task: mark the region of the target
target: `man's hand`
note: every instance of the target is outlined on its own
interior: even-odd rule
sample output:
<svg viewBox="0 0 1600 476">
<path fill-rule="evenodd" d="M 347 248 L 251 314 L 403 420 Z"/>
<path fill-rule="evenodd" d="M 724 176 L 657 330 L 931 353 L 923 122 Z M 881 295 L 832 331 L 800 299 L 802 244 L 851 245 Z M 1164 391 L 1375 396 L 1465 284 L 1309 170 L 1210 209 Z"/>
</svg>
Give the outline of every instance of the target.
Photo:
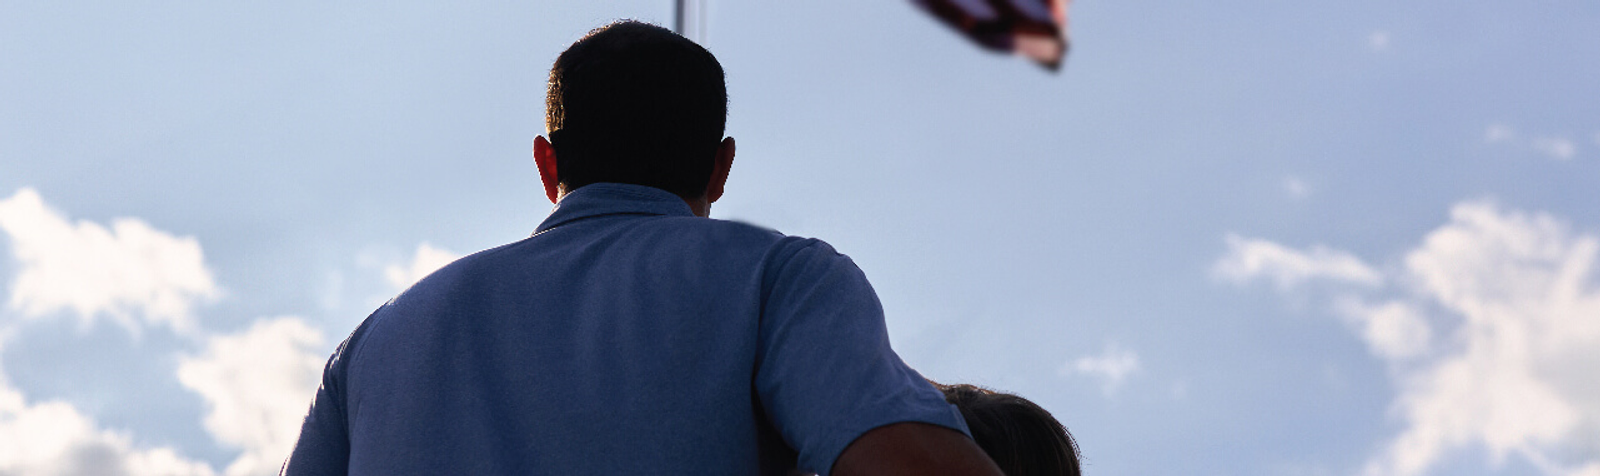
<svg viewBox="0 0 1600 476">
<path fill-rule="evenodd" d="M 847 446 L 834 464 L 831 474 L 838 476 L 894 476 L 899 475 L 1004 476 L 1002 472 L 982 450 L 968 437 L 955 430 L 925 423 L 906 422 L 887 425 L 869 431 Z"/>
</svg>

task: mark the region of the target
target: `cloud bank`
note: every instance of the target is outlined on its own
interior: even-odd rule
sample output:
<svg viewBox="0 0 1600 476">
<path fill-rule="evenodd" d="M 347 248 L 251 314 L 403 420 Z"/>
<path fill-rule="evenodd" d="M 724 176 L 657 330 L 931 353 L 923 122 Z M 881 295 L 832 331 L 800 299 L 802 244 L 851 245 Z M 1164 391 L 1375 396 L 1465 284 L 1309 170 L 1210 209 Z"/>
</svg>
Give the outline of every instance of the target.
<svg viewBox="0 0 1600 476">
<path fill-rule="evenodd" d="M 205 399 L 209 410 L 202 423 L 216 441 L 244 451 L 226 468 L 225 474 L 231 476 L 265 474 L 275 474 L 292 448 L 311 399 L 319 384 L 324 358 L 319 351 L 324 341 L 322 333 L 295 316 L 258 320 L 248 329 L 238 334 L 214 336 L 207 339 L 205 349 L 200 355 L 183 358 L 177 371 L 178 381 Z"/>
<path fill-rule="evenodd" d="M 1376 291 L 1347 285 L 1329 308 L 1348 322 L 1374 355 L 1390 366 L 1398 391 L 1391 410 L 1405 425 L 1361 470 L 1367 476 L 1413 476 L 1426 474 L 1450 452 L 1482 447 L 1496 463 L 1519 457 L 1549 475 L 1600 476 L 1600 378 L 1600 287 L 1595 271 L 1600 237 L 1573 232 L 1567 224 L 1549 215 L 1502 210 L 1488 201 L 1458 203 L 1451 209 L 1449 222 L 1427 234 L 1386 279 L 1371 278 L 1332 280 L 1357 284 L 1398 283 Z M 1284 269 L 1374 269 L 1350 254 L 1321 248 L 1301 252 L 1265 241 L 1229 237 L 1230 250 L 1217 263 L 1220 277 L 1239 282 L 1261 279 L 1276 281 L 1282 290 L 1285 276 L 1319 275 L 1308 271 L 1290 273 Z M 1365 277 L 1365 272 L 1325 273 L 1319 274 Z M 1398 297 L 1373 299 L 1374 291 L 1388 292 Z M 1240 263 L 1280 263 L 1276 265 L 1245 266 Z M 1331 263 L 1339 266 L 1311 266 L 1306 263 Z"/>
<path fill-rule="evenodd" d="M 0 476 L 210 476 L 214 474 L 209 465 L 180 457 L 172 448 L 135 449 L 128 434 L 99 428 L 94 421 L 68 403 L 56 401 L 28 404 L 22 393 L 8 386 L 0 375 Z"/>
<path fill-rule="evenodd" d="M 0 202 L 0 230 L 5 232 L 19 266 L 11 281 L 10 314 L 19 314 L 27 320 L 74 314 L 85 326 L 107 317 L 137 334 L 144 326 L 164 326 L 203 346 L 202 352 L 182 358 L 174 376 L 181 384 L 200 395 L 207 404 L 203 425 L 215 441 L 241 451 L 222 474 L 232 476 L 276 474 L 292 446 L 322 371 L 323 333 L 296 317 L 258 319 L 250 328 L 236 334 L 208 335 L 195 325 L 194 307 L 220 294 L 194 237 L 176 237 L 133 218 L 118 218 L 108 227 L 88 221 L 72 222 L 46 204 L 36 191 L 25 188 Z M 93 418 L 65 401 L 28 402 L 22 390 L 10 387 L 5 376 L 0 374 L 0 476 L 48 475 L 209 476 L 217 472 L 205 462 L 187 459 L 170 447 L 139 448 L 127 432 L 98 427 Z M 20 321 L 0 320 L 0 344 L 19 333 Z"/>
<path fill-rule="evenodd" d="M 27 318 L 40 318 L 67 311 L 77 315 L 86 326 L 102 315 L 136 332 L 139 325 L 163 325 L 182 333 L 193 330 L 192 310 L 196 303 L 216 297 L 220 292 L 204 262 L 201 246 L 193 237 L 175 237 L 134 218 L 114 219 L 109 227 L 87 221 L 70 222 L 64 215 L 47 207 L 37 192 L 25 187 L 0 203 L 0 229 L 10 238 L 12 254 L 21 267 L 11 284 L 9 307 Z"/>
</svg>

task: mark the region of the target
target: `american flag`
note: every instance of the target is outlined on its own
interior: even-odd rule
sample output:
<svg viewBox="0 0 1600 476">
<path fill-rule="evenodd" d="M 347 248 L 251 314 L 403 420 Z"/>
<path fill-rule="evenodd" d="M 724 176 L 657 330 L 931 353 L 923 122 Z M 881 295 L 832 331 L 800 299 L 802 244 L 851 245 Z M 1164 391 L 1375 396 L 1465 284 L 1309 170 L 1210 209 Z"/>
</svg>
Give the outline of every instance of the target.
<svg viewBox="0 0 1600 476">
<path fill-rule="evenodd" d="M 912 0 L 919 6 L 985 48 L 997 51 L 1017 54 L 1031 59 L 1053 71 L 1058 70 L 1069 47 L 1067 36 L 1067 7 L 1071 0 Z"/>
</svg>

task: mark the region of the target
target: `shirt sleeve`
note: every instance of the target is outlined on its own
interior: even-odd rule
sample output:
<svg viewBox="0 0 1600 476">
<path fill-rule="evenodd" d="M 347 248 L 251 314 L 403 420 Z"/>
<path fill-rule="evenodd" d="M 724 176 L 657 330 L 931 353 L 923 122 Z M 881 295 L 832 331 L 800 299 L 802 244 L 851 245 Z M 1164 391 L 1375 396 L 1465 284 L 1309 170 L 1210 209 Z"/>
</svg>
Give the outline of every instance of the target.
<svg viewBox="0 0 1600 476">
<path fill-rule="evenodd" d="M 798 454 L 799 469 L 826 476 L 840 453 L 859 436 L 874 428 L 899 422 L 922 422 L 951 428 L 970 435 L 956 408 L 946 403 L 941 393 L 900 359 L 889 345 L 881 305 L 862 271 L 850 260 L 819 240 L 786 240 L 770 260 L 763 285 L 765 299 L 760 325 L 755 387 L 768 418 Z"/>
<path fill-rule="evenodd" d="M 344 407 L 345 395 L 341 383 L 344 366 L 343 362 L 350 340 L 345 340 L 333 354 L 325 366 L 321 384 L 316 393 L 292 452 L 281 468 L 280 476 L 342 476 L 347 474 L 350 454 L 350 446 Z"/>
</svg>

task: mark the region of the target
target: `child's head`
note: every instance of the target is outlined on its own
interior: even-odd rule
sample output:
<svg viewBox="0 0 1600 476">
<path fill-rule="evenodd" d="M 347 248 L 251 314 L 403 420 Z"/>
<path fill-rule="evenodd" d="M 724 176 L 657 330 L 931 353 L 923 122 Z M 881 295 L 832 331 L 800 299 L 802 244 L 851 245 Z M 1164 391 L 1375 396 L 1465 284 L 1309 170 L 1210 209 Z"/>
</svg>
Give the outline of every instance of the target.
<svg viewBox="0 0 1600 476">
<path fill-rule="evenodd" d="M 1020 396 L 997 392 L 967 384 L 948 385 L 936 384 L 943 392 L 947 401 L 958 408 L 971 431 L 974 440 L 995 462 L 1007 476 L 1081 476 L 1078 446 L 1065 428 L 1043 408 Z"/>
</svg>

